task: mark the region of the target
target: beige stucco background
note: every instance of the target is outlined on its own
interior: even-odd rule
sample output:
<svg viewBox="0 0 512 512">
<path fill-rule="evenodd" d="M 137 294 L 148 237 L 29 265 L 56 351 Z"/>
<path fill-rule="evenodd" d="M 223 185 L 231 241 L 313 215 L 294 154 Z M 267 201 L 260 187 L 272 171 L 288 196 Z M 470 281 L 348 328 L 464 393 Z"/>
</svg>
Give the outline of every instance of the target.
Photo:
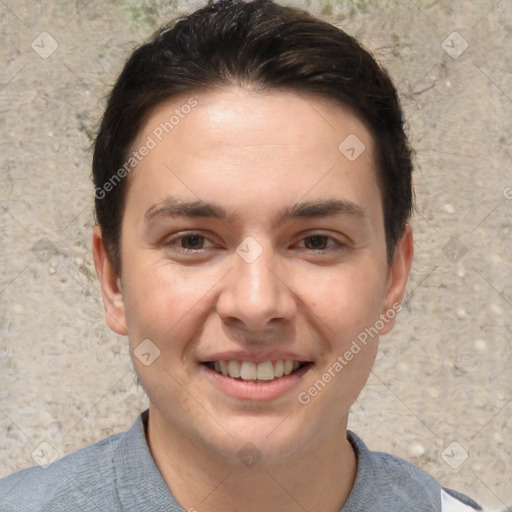
<svg viewBox="0 0 512 512">
<path fill-rule="evenodd" d="M 350 425 L 373 449 L 391 452 L 425 468 L 447 486 L 466 492 L 491 508 L 499 509 L 512 502 L 512 169 L 512 2 L 505 0 L 325 1 L 299 4 L 339 25 L 362 41 L 389 70 L 401 94 L 412 143 L 416 151 L 417 211 L 413 220 L 417 252 L 405 306 L 394 332 L 381 340 L 381 351 L 368 384 L 354 408 Z M 91 141 L 109 89 L 129 52 L 165 20 L 199 6 L 200 2 L 65 0 L 45 1 L 0 1 L 0 96 L 1 163 L 0 186 L 0 476 L 37 462 L 36 449 L 63 455 L 110 434 L 128 428 L 147 403 L 133 373 L 126 340 L 106 328 L 90 247 L 93 190 L 90 180 Z"/>
</svg>

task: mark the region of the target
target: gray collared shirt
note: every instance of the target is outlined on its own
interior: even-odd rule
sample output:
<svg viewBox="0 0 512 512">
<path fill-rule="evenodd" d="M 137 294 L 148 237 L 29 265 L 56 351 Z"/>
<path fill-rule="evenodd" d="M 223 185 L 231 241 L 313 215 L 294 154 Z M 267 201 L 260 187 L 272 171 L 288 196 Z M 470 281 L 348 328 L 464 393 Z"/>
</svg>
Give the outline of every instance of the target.
<svg viewBox="0 0 512 512">
<path fill-rule="evenodd" d="M 137 419 L 132 427 L 126 432 L 113 435 L 64 457 L 45 468 L 37 466 L 13 473 L 0 481 L 0 512 L 96 512 L 101 511 L 118 512 L 183 512 L 183 508 L 177 503 L 166 484 L 153 459 L 147 444 L 145 433 L 148 411 L 144 411 Z M 356 479 L 349 497 L 341 512 L 388 512 L 413 510 L 417 512 L 457 512 L 481 510 L 476 503 L 457 493 L 443 489 L 431 476 L 406 461 L 385 453 L 371 452 L 355 434 L 348 432 L 348 438 L 355 450 L 358 462 Z"/>
</svg>

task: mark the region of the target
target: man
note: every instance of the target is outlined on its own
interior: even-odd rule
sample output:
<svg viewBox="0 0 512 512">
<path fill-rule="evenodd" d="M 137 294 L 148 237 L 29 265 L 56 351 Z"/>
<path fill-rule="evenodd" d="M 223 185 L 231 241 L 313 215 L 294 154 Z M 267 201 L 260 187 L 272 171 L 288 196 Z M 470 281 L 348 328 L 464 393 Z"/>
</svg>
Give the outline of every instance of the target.
<svg viewBox="0 0 512 512">
<path fill-rule="evenodd" d="M 412 232 L 408 222 L 412 205 L 411 158 L 396 92 L 387 74 L 359 44 L 340 30 L 301 11 L 277 5 L 268 0 L 212 4 L 165 28 L 132 54 L 112 91 L 96 141 L 93 163 L 97 221 L 93 236 L 94 258 L 110 329 L 129 338 L 135 370 L 150 400 L 150 408 L 139 417 L 130 432 L 114 435 L 48 466 L 18 472 L 0 482 L 0 510 L 219 511 L 469 511 L 482 509 L 469 498 L 445 489 L 424 471 L 390 455 L 370 452 L 356 435 L 347 431 L 348 411 L 366 382 L 377 351 L 378 337 L 392 330 L 407 281 L 413 254 Z"/>
</svg>

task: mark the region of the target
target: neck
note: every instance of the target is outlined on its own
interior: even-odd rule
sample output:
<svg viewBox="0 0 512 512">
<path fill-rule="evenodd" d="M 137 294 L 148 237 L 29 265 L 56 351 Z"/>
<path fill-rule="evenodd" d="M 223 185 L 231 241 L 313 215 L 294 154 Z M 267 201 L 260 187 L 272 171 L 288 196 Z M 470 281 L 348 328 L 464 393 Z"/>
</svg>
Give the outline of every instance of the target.
<svg viewBox="0 0 512 512">
<path fill-rule="evenodd" d="M 316 445 L 273 461 L 259 461 L 250 466 L 244 466 L 237 457 L 223 458 L 209 451 L 170 429 L 150 410 L 147 431 L 148 444 L 156 465 L 176 500 L 186 511 L 218 512 L 229 510 L 249 512 L 258 512 L 266 510 L 279 510 L 285 512 L 309 510 L 322 510 L 326 512 L 339 512 L 348 498 L 355 479 L 357 464 L 356 456 L 346 437 L 346 423 L 336 432 Z"/>
</svg>

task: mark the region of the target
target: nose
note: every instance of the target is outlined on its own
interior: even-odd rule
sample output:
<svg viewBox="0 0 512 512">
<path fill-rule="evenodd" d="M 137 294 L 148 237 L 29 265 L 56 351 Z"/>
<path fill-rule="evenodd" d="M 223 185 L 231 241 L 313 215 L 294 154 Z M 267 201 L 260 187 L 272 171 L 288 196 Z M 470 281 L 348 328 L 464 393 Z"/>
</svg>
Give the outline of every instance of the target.
<svg viewBox="0 0 512 512">
<path fill-rule="evenodd" d="M 217 302 L 217 312 L 222 321 L 227 325 L 239 328 L 252 333 L 268 331 L 279 325 L 284 324 L 295 316 L 297 309 L 297 303 L 294 295 L 282 266 L 278 265 L 278 258 L 270 248 L 263 250 L 255 259 L 245 258 L 242 252 L 233 254 L 234 266 L 227 276 Z"/>
</svg>

